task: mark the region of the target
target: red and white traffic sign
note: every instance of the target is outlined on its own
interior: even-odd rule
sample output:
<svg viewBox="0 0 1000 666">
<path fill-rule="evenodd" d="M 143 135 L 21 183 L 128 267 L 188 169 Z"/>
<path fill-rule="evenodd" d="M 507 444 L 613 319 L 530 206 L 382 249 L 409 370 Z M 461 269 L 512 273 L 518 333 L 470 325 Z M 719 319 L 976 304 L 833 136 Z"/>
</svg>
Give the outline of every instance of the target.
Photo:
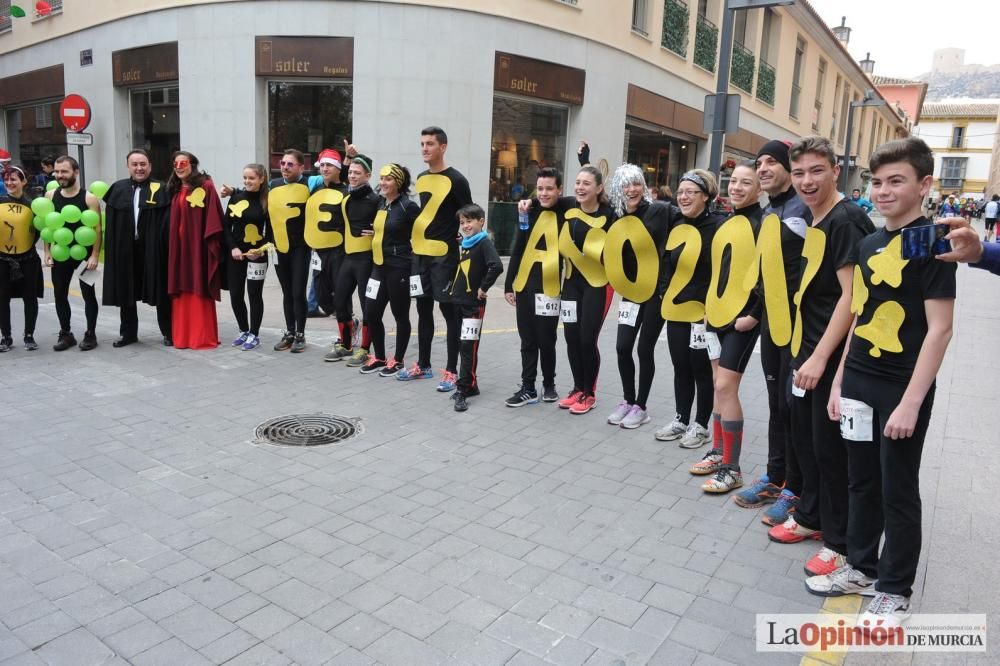
<svg viewBox="0 0 1000 666">
<path fill-rule="evenodd" d="M 65 97 L 60 106 L 60 114 L 61 120 L 65 128 L 70 132 L 80 132 L 88 126 L 91 120 L 91 109 L 89 104 L 85 98 L 75 93 L 71 93 Z"/>
</svg>

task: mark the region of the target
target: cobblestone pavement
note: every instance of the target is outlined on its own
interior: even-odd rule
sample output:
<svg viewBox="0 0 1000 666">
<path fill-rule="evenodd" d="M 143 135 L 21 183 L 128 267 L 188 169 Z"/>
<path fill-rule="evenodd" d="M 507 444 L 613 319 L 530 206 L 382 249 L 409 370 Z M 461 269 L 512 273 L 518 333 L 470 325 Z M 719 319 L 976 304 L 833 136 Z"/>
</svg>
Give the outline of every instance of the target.
<svg viewBox="0 0 1000 666">
<path fill-rule="evenodd" d="M 502 402 L 518 384 L 519 356 L 512 311 L 496 294 L 490 301 L 480 362 L 482 394 L 460 415 L 430 381 L 403 383 L 320 361 L 333 320 L 309 320 L 309 353 L 294 355 L 269 351 L 278 334 L 277 288 L 269 285 L 265 345 L 250 353 L 223 346 L 209 353 L 160 347 L 152 310 L 140 306 L 142 344 L 113 350 L 118 312 L 102 308 L 96 351 L 52 353 L 57 327 L 50 294 L 41 308 L 37 353 L 17 349 L 0 357 L 0 384 L 5 402 L 0 436 L 0 660 L 5 664 L 462 664 L 786 664 L 802 656 L 754 653 L 755 612 L 815 612 L 822 602 L 804 591 L 802 565 L 816 546 L 770 544 L 757 512 L 738 508 L 727 497 L 705 496 L 685 469 L 700 453 L 657 442 L 651 434 L 672 412 L 671 368 L 662 342 L 651 404 L 654 422 L 633 432 L 610 427 L 604 419 L 619 397 L 612 321 L 600 340 L 604 361 L 597 411 L 577 417 L 546 403 L 509 410 Z M 942 371 L 923 467 L 924 542 L 914 610 L 997 614 L 1000 585 L 989 572 L 1000 509 L 995 499 L 999 454 L 995 445 L 998 364 L 992 334 L 998 330 L 1000 278 L 962 267 L 955 339 Z M 255 425 L 276 415 L 319 412 L 361 418 L 364 433 L 338 446 L 283 448 L 252 442 Z M 744 474 L 754 479 L 765 465 L 766 397 L 758 361 L 752 361 L 742 392 L 747 414 Z M 218 307 L 224 344 L 236 334 L 228 302 Z M 889 660 L 894 663 L 939 663 L 942 654 Z M 563 343 L 559 345 L 560 390 L 568 389 Z M 979 663 L 997 663 L 995 640 Z M 21 331 L 20 301 L 14 301 L 14 331 Z M 433 359 L 442 362 L 443 338 L 436 339 Z M 80 327 L 83 303 L 76 298 L 74 317 Z M 849 655 L 849 663 L 885 662 Z"/>
</svg>

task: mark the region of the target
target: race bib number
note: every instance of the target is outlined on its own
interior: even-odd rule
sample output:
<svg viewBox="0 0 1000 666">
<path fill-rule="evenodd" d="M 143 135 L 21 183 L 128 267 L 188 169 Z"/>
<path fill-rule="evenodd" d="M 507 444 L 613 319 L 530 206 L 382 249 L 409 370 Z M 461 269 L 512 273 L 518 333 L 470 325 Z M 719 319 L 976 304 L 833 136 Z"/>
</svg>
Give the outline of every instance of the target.
<svg viewBox="0 0 1000 666">
<path fill-rule="evenodd" d="M 706 335 L 707 331 L 704 323 L 692 323 L 690 332 L 689 347 L 692 349 L 706 349 L 708 346 Z"/>
<path fill-rule="evenodd" d="M 545 295 L 544 293 L 535 294 L 535 314 L 539 316 L 544 316 L 551 317 L 560 315 L 560 300 L 557 298 L 552 298 Z"/>
<path fill-rule="evenodd" d="M 474 341 L 479 340 L 481 331 L 482 319 L 464 318 L 462 321 L 460 340 Z"/>
<path fill-rule="evenodd" d="M 410 297 L 418 297 L 424 295 L 422 284 L 421 276 L 417 275 L 410 276 L 409 289 Z"/>
<path fill-rule="evenodd" d="M 709 359 L 712 360 L 718 360 L 721 356 L 721 342 L 716 332 L 707 331 L 705 334 Z"/>
<path fill-rule="evenodd" d="M 797 375 L 797 371 L 793 370 L 792 375 L 792 384 L 791 391 L 793 396 L 801 398 L 806 395 L 806 390 L 798 387 L 795 384 L 795 379 Z"/>
<path fill-rule="evenodd" d="M 560 316 L 561 322 L 565 324 L 570 323 L 577 323 L 577 301 L 567 301 L 563 300 L 560 305 Z"/>
<path fill-rule="evenodd" d="M 873 408 L 861 401 L 845 398 L 840 398 L 840 430 L 843 440 L 862 442 L 873 442 Z"/>
<path fill-rule="evenodd" d="M 246 279 L 260 281 L 265 279 L 267 268 L 267 263 L 256 263 L 248 262 L 246 265 Z"/>
<path fill-rule="evenodd" d="M 370 278 L 367 284 L 365 292 L 366 297 L 372 299 L 376 299 L 378 295 L 380 287 L 380 281 Z"/>
<path fill-rule="evenodd" d="M 637 322 L 640 304 L 623 301 L 619 305 L 618 324 L 621 325 L 636 326 Z"/>
<path fill-rule="evenodd" d="M 311 256 L 310 265 L 310 269 L 314 271 L 322 271 L 322 261 L 320 257 L 317 253 L 313 252 Z"/>
</svg>

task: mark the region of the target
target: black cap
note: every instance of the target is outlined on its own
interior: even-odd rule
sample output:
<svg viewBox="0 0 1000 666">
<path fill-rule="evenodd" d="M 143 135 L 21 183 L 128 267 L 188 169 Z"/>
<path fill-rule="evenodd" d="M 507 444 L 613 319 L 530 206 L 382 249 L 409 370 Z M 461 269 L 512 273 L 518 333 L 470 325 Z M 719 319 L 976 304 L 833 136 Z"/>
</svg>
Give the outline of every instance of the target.
<svg viewBox="0 0 1000 666">
<path fill-rule="evenodd" d="M 787 172 L 791 172 L 789 156 L 789 149 L 790 145 L 788 142 L 780 140 L 770 140 L 758 151 L 757 158 L 766 155 L 772 157 L 782 165 Z"/>
</svg>

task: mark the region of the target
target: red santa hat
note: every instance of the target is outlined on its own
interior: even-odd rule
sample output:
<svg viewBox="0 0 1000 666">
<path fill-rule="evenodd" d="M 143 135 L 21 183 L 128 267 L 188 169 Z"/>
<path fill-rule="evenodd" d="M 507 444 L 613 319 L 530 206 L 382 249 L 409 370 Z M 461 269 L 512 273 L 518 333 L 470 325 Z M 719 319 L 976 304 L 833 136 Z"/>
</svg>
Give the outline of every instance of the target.
<svg viewBox="0 0 1000 666">
<path fill-rule="evenodd" d="M 3 149 L 0 149 L 0 161 L 7 161 L 11 160 L 11 156 L 9 152 Z"/>
<path fill-rule="evenodd" d="M 333 149 L 324 149 L 319 153 L 318 158 L 314 165 L 317 169 L 321 164 L 331 164 L 339 169 L 342 165 L 341 156 L 339 152 Z"/>
</svg>

